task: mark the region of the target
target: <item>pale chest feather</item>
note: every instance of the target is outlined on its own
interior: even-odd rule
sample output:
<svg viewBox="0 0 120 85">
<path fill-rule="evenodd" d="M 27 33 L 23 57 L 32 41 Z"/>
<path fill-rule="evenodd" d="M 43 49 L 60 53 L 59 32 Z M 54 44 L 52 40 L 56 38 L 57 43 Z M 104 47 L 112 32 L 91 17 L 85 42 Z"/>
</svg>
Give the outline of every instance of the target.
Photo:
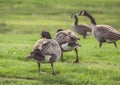
<svg viewBox="0 0 120 85">
<path fill-rule="evenodd" d="M 117 41 L 115 40 L 113 40 L 105 39 L 107 43 L 112 43 Z"/>
<path fill-rule="evenodd" d="M 92 24 L 91 23 L 92 30 L 92 34 L 99 42 L 100 36 L 99 37 L 100 34 L 97 30 L 97 26 L 96 26 Z"/>
<path fill-rule="evenodd" d="M 87 35 L 92 35 L 92 32 L 87 32 Z"/>
<path fill-rule="evenodd" d="M 47 62 L 49 62 L 51 57 L 53 56 L 49 55 L 45 55 L 44 61 L 45 60 Z"/>
<path fill-rule="evenodd" d="M 74 31 L 78 31 L 76 28 L 76 24 L 75 26 L 73 23 L 72 28 Z"/>
<path fill-rule="evenodd" d="M 73 50 L 79 46 L 72 46 L 74 47 L 68 46 L 68 43 L 64 43 L 66 44 L 62 44 L 61 47 L 64 51 L 69 51 Z"/>
</svg>

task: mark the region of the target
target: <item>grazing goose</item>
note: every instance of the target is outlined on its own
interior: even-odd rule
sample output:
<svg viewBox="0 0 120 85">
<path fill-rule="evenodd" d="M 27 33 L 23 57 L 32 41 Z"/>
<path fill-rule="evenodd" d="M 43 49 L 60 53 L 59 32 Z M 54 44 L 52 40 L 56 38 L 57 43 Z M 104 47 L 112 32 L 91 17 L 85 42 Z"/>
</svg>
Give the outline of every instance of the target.
<svg viewBox="0 0 120 85">
<path fill-rule="evenodd" d="M 69 30 L 65 30 L 65 31 L 62 29 L 58 29 L 56 35 L 55 34 L 55 39 L 58 43 L 60 46 L 62 51 L 61 60 L 62 62 L 63 60 L 63 52 L 65 52 L 75 50 L 76 54 L 76 61 L 75 59 L 74 63 L 78 63 L 79 62 L 78 55 L 78 50 L 77 50 L 79 46 L 82 46 L 76 41 L 80 39 L 73 33 L 73 32 Z"/>
<path fill-rule="evenodd" d="M 87 11 L 83 10 L 79 12 L 81 13 L 77 14 L 80 15 L 85 16 L 89 18 L 91 22 L 92 30 L 94 36 L 99 42 L 99 46 L 102 47 L 102 43 L 106 42 L 108 43 L 112 43 L 116 46 L 114 47 L 117 47 L 116 41 L 119 40 L 120 40 L 120 32 L 119 32 L 112 27 L 113 26 L 105 25 L 96 25 L 96 23 L 92 15 L 90 15 Z"/>
<path fill-rule="evenodd" d="M 54 62 L 60 58 L 61 54 L 61 48 L 60 48 L 58 43 L 56 43 L 58 42 L 52 39 L 49 38 L 51 37 L 48 31 L 47 34 L 44 30 L 41 34 L 42 38 L 43 37 L 42 39 L 38 40 L 38 41 L 35 45 L 33 50 L 29 56 L 26 58 L 35 58 L 33 59 L 37 60 L 38 66 L 38 70 L 40 74 L 40 64 L 43 60 L 44 61 L 51 63 L 52 69 L 52 74 L 56 74 L 54 72 Z M 45 36 L 47 39 L 44 38 Z"/>
<path fill-rule="evenodd" d="M 78 26 L 78 19 L 77 15 L 74 14 L 70 17 L 72 18 L 76 19 L 75 20 L 74 24 L 72 26 L 73 30 L 77 32 L 79 34 L 83 35 L 83 38 L 86 38 L 87 35 L 91 35 L 92 34 L 91 27 L 87 25 L 83 24 L 79 24 Z"/>
</svg>

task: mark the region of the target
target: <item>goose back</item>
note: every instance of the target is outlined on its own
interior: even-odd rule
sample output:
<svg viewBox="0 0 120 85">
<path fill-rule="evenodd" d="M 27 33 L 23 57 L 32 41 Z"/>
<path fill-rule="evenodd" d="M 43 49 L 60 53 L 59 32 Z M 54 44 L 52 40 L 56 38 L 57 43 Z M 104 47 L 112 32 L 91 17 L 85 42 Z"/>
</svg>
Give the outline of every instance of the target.
<svg viewBox="0 0 120 85">
<path fill-rule="evenodd" d="M 73 33 L 73 32 L 69 30 L 64 30 L 66 31 L 61 31 L 57 33 L 56 32 L 55 39 L 60 45 L 64 43 L 68 43 L 72 40 L 76 41 L 80 39 Z"/>
<path fill-rule="evenodd" d="M 64 30 L 66 31 L 61 31 L 57 33 L 56 32 L 55 39 L 59 44 L 61 47 L 63 51 L 70 51 L 78 47 L 76 44 L 78 44 L 77 41 L 78 40 L 80 39 L 73 33 L 73 32 L 69 30 Z"/>
<path fill-rule="evenodd" d="M 61 54 L 61 49 L 56 41 L 51 39 L 42 39 L 38 40 L 34 47 L 33 51 L 34 53 L 37 49 L 38 52 L 38 55 L 37 56 L 35 55 L 31 57 L 39 61 L 44 61 L 44 60 L 49 62 L 49 61 L 52 56 L 54 56 L 56 57 L 52 60 L 55 61 L 60 58 Z M 47 60 L 48 58 L 49 60 Z"/>
</svg>

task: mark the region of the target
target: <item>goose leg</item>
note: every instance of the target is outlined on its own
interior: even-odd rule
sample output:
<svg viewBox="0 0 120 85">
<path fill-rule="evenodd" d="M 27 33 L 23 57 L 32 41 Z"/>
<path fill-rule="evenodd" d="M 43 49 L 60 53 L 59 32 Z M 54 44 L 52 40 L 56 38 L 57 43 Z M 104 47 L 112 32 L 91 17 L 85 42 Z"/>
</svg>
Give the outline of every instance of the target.
<svg viewBox="0 0 120 85">
<path fill-rule="evenodd" d="M 54 69 L 54 65 L 51 61 L 52 73 L 54 76 L 55 74 Z"/>
<path fill-rule="evenodd" d="M 102 42 L 100 42 L 99 45 L 100 49 L 102 46 Z"/>
<path fill-rule="evenodd" d="M 40 74 L 40 62 L 37 62 L 38 66 L 38 71 Z"/>
<path fill-rule="evenodd" d="M 61 54 L 61 60 L 63 63 L 63 51 Z"/>
<path fill-rule="evenodd" d="M 78 51 L 79 50 L 75 49 L 76 55 L 76 61 L 75 59 L 74 63 L 78 63 L 79 62 L 78 55 Z"/>
<path fill-rule="evenodd" d="M 115 47 L 118 48 L 116 42 L 114 42 Z"/>
<path fill-rule="evenodd" d="M 84 33 L 83 38 L 86 38 L 86 34 L 85 35 Z"/>
</svg>

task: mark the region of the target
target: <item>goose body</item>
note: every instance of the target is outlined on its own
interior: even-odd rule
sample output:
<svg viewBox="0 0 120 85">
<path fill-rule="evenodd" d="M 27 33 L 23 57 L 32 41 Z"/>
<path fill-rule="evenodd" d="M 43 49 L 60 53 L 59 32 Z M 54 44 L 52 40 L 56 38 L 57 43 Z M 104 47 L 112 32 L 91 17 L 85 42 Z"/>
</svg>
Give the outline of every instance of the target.
<svg viewBox="0 0 120 85">
<path fill-rule="evenodd" d="M 120 40 L 120 32 L 119 32 L 111 26 L 109 25 L 96 25 L 96 23 L 92 15 L 91 15 L 86 11 L 85 10 L 81 11 L 78 15 L 80 15 L 85 16 L 89 18 L 91 22 L 92 32 L 95 38 L 98 40 L 100 48 L 102 45 L 102 43 L 106 42 L 108 43 L 112 43 L 116 46 L 114 47 L 117 47 L 116 41 L 119 40 Z"/>
<path fill-rule="evenodd" d="M 114 29 L 108 25 L 97 25 L 97 29 L 92 30 L 95 32 L 93 32 L 96 39 L 101 42 L 113 43 L 120 39 L 120 33 L 118 32 Z M 93 27 L 94 29 L 94 26 Z"/>
<path fill-rule="evenodd" d="M 51 63 L 52 69 L 52 74 L 54 74 L 54 65 L 53 67 L 54 62 L 58 60 L 60 58 L 61 54 L 61 49 L 57 41 L 53 40 L 54 39 L 50 39 L 41 38 L 43 39 L 39 39 L 34 46 L 34 47 L 31 53 L 27 58 L 32 58 L 36 60 L 38 64 L 38 69 L 40 73 L 40 63 L 43 62 L 47 62 Z M 47 37 L 49 38 L 51 36 Z"/>
<path fill-rule="evenodd" d="M 92 30 L 90 26 L 85 24 L 78 24 L 78 19 L 77 15 L 73 14 L 75 15 L 70 16 L 75 19 L 75 21 L 73 25 L 72 26 L 73 30 L 77 32 L 77 33 L 82 35 L 84 39 L 85 38 L 87 38 L 85 37 L 92 34 L 92 31 L 90 30 Z"/>
<path fill-rule="evenodd" d="M 35 55 L 34 57 L 33 55 L 34 60 L 35 58 L 36 60 L 42 62 L 40 61 L 51 62 L 50 60 L 54 54 L 55 58 L 54 56 L 53 61 L 55 61 L 59 59 L 61 55 L 61 50 L 58 43 L 56 43 L 58 42 L 52 39 L 41 39 L 39 40 L 38 40 L 34 47 L 33 51 L 36 51 L 37 48 L 39 51 L 39 55 L 42 55 L 43 58 L 41 60 L 40 56 L 39 59 L 36 59 Z"/>
<path fill-rule="evenodd" d="M 58 32 L 57 32 L 55 36 L 55 40 L 57 41 L 61 48 L 62 52 L 66 52 L 74 50 L 76 51 L 76 58 L 75 62 L 78 62 L 78 54 L 77 50 L 80 45 L 77 40 L 79 39 L 73 32 L 69 30 L 64 30 L 66 31 L 63 30 Z M 63 62 L 63 56 L 62 54 L 61 59 Z"/>
</svg>

